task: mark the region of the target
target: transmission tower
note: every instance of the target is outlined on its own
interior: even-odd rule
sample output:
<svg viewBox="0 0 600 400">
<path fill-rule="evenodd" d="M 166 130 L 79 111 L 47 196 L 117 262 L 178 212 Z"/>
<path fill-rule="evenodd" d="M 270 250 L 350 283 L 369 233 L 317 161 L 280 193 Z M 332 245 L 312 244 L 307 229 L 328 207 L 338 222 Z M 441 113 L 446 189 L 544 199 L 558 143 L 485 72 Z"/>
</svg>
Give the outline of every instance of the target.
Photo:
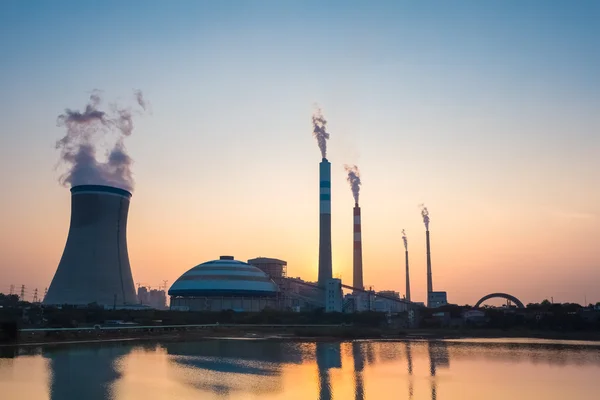
<svg viewBox="0 0 600 400">
<path fill-rule="evenodd" d="M 10 288 L 9 294 L 12 295 L 14 294 L 14 290 L 15 288 L 13 284 L 12 285 L 11 283 Z"/>
<path fill-rule="evenodd" d="M 25 300 L 25 285 L 22 285 L 21 287 L 20 296 L 20 300 L 23 301 Z"/>
<path fill-rule="evenodd" d="M 38 291 L 37 287 L 34 291 L 33 302 L 34 303 L 38 303 Z"/>
</svg>

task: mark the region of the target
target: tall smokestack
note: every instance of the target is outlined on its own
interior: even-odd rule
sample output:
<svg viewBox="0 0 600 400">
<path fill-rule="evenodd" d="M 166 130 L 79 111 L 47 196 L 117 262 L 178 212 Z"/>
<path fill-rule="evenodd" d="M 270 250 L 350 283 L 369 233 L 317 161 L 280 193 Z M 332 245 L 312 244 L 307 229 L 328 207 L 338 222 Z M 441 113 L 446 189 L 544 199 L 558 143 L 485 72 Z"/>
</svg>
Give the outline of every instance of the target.
<svg viewBox="0 0 600 400">
<path fill-rule="evenodd" d="M 131 195 L 129 191 L 110 186 L 96 185 L 80 185 L 71 188 L 71 218 L 69 231 L 64 251 L 56 272 L 44 300 L 44 304 L 65 305 L 86 305 L 93 303 L 110 307 L 119 305 L 136 303 L 135 289 L 129 261 L 126 236 L 128 213 Z"/>
<path fill-rule="evenodd" d="M 328 280 L 332 279 L 332 261 L 331 238 L 331 165 L 326 158 L 327 150 L 327 141 L 331 135 L 326 130 L 327 121 L 318 107 L 312 117 L 313 131 L 313 135 L 316 139 L 322 156 L 322 161 L 320 164 L 320 218 L 319 243 L 318 285 L 322 287 L 326 286 Z"/>
<path fill-rule="evenodd" d="M 363 280 L 362 248 L 361 227 L 361 210 L 357 202 L 354 208 L 353 216 L 354 214 L 354 237 L 353 260 L 353 288 L 364 289 Z"/>
<path fill-rule="evenodd" d="M 360 173 L 358 167 L 355 165 L 345 165 L 344 167 L 348 175 L 347 180 L 350 186 L 353 196 L 355 202 L 355 206 L 353 210 L 354 219 L 353 242 L 353 287 L 360 289 L 364 289 L 363 280 L 362 249 L 361 226 L 361 210 L 359 206 L 359 198 L 361 182 Z"/>
<path fill-rule="evenodd" d="M 429 301 L 430 295 L 433 291 L 432 278 L 431 262 L 430 245 L 430 240 L 429 223 L 430 221 L 428 209 L 423 205 L 421 205 L 422 209 L 421 212 L 423 219 L 424 224 L 426 228 L 426 241 L 427 263 L 427 301 L 428 307 L 430 306 Z"/>
<path fill-rule="evenodd" d="M 318 285 L 324 287 L 328 280 L 332 279 L 332 259 L 331 236 L 331 164 L 325 157 L 320 164 L 320 219 L 319 244 Z"/>
<path fill-rule="evenodd" d="M 405 250 L 405 259 L 406 279 L 405 277 L 406 285 L 406 300 L 410 302 L 411 300 L 410 285 L 409 264 L 409 258 L 408 249 L 407 238 L 404 228 L 402 231 L 402 236 L 404 244 Z"/>
</svg>

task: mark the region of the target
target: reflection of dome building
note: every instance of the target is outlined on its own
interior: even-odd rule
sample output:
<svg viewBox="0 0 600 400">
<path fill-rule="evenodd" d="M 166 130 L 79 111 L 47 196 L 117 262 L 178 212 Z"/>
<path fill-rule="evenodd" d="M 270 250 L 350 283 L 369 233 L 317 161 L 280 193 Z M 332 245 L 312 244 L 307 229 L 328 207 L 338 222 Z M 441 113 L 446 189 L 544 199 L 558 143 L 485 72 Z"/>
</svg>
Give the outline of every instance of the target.
<svg viewBox="0 0 600 400">
<path fill-rule="evenodd" d="M 234 260 L 232 256 L 221 256 L 220 259 L 203 263 L 186 272 L 174 282 L 168 293 L 171 298 L 171 308 L 183 310 L 214 311 L 228 310 L 241 311 L 260 311 L 266 308 L 277 308 L 277 299 L 278 287 L 264 272 L 253 266 L 243 262 Z"/>
</svg>

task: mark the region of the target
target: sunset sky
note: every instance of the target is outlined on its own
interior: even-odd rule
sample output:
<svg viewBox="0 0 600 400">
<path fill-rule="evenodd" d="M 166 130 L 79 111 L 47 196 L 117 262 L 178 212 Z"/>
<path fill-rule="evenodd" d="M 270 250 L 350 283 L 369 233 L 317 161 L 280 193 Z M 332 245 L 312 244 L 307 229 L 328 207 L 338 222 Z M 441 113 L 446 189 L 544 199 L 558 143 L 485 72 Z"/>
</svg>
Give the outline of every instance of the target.
<svg viewBox="0 0 600 400">
<path fill-rule="evenodd" d="M 153 113 L 136 117 L 134 134 L 124 142 L 134 161 L 135 187 L 131 204 L 128 232 L 129 254 L 135 282 L 153 286 L 172 281 L 194 265 L 228 254 L 242 260 L 262 256 L 286 259 L 289 275 L 315 281 L 317 274 L 320 151 L 312 134 L 311 115 L 317 102 L 329 123 L 328 159 L 332 162 L 333 273 L 349 284 L 352 278 L 352 197 L 343 164 L 357 164 L 362 174 L 361 202 L 365 285 L 404 293 L 404 253 L 400 230 L 408 231 L 413 300 L 426 301 L 425 233 L 418 205 L 425 202 L 431 214 L 433 289 L 447 291 L 449 303 L 472 304 L 489 292 L 507 292 L 527 303 L 553 297 L 555 301 L 600 302 L 600 23 L 600 2 L 594 1 L 388 1 L 93 1 L 27 2 L 7 0 L 0 2 L 0 293 L 25 284 L 29 296 L 48 287 L 61 257 L 69 226 L 70 194 L 57 180 L 64 170 L 54 145 L 66 132 L 55 123 L 65 108 L 84 109 L 93 88 L 103 91 L 104 100 L 133 104 L 132 89 L 142 89 Z"/>
</svg>

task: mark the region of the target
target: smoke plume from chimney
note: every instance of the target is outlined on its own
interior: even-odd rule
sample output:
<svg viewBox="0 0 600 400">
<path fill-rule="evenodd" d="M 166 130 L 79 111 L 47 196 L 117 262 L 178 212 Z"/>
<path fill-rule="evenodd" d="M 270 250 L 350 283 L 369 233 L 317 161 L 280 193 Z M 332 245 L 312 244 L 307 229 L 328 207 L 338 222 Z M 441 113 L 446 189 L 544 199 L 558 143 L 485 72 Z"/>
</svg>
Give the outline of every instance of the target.
<svg viewBox="0 0 600 400">
<path fill-rule="evenodd" d="M 359 203 L 359 198 L 360 188 L 361 182 L 359 168 L 355 165 L 352 166 L 347 165 L 343 166 L 348 174 L 347 180 L 350 185 L 356 205 L 360 204 Z"/>
<path fill-rule="evenodd" d="M 110 106 L 110 113 L 98 109 L 101 102 L 100 91 L 94 90 L 90 96 L 90 100 L 83 111 L 67 109 L 57 118 L 57 125 L 66 127 L 66 135 L 56 143 L 56 148 L 61 150 L 61 159 L 67 166 L 67 171 L 59 178 L 60 184 L 74 186 L 92 184 L 112 186 L 132 191 L 134 185 L 131 169 L 132 161 L 125 149 L 124 139 L 132 134 L 134 128 L 132 111 L 128 108 L 121 108 L 115 105 Z M 98 147 L 113 139 L 113 144 L 106 152 L 106 161 L 100 161 L 96 158 Z M 146 104 L 141 91 L 134 91 L 137 102 L 145 110 Z"/>
<path fill-rule="evenodd" d="M 330 135 L 326 130 L 326 126 L 327 122 L 322 114 L 321 109 L 317 108 L 312 117 L 313 129 L 313 135 L 317 140 L 321 153 L 323 159 L 326 159 L 327 147 L 327 139 L 329 139 Z"/>
<path fill-rule="evenodd" d="M 430 223 L 429 213 L 427 207 L 423 204 L 420 205 L 421 209 L 421 213 L 427 232 L 429 229 L 429 221 Z"/>
<path fill-rule="evenodd" d="M 402 231 L 402 237 L 404 244 L 405 250 L 407 251 L 408 249 L 407 238 L 404 228 Z"/>
</svg>

